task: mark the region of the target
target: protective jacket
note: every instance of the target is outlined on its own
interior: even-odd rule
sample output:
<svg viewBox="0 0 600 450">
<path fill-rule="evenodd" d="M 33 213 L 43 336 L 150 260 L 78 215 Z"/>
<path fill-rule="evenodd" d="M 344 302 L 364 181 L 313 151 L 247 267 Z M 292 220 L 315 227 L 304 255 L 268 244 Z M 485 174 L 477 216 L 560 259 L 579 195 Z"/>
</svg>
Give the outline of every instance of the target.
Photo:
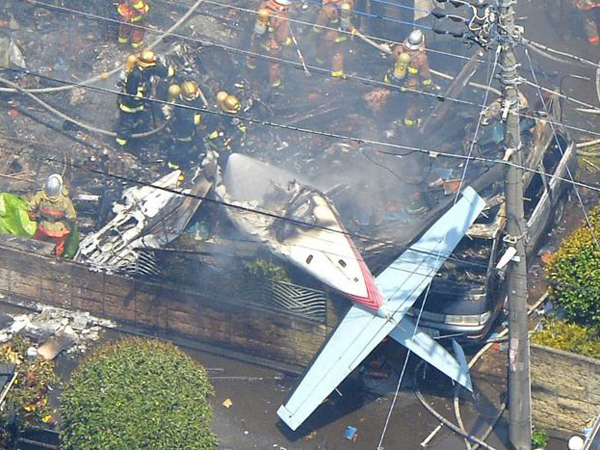
<svg viewBox="0 0 600 450">
<path fill-rule="evenodd" d="M 34 219 L 38 219 L 38 229 L 48 236 L 53 237 L 62 237 L 68 235 L 71 230 L 69 222 L 76 220 L 76 212 L 72 203 L 65 190 L 57 197 L 50 197 L 42 190 L 35 194 L 29 205 L 30 216 Z"/>
<path fill-rule="evenodd" d="M 325 63 L 328 58 L 331 58 L 331 75 L 334 77 L 342 77 L 344 74 L 344 50 L 342 44 L 347 40 L 348 36 L 347 32 L 354 32 L 355 28 L 350 22 L 350 17 L 343 17 L 341 9 L 343 4 L 350 6 L 350 12 L 353 8 L 354 4 L 353 0 L 323 0 L 321 11 L 313 28 L 313 32 L 322 36 L 322 43 L 318 46 L 317 53 L 317 61 L 321 64 Z"/>
<path fill-rule="evenodd" d="M 170 130 L 174 139 L 181 142 L 186 142 L 191 141 L 195 135 L 197 128 L 201 121 L 201 114 L 197 109 L 202 108 L 203 104 L 200 99 L 188 100 L 181 98 L 177 102 L 195 109 L 191 109 L 174 106 L 173 119 L 169 127 Z"/>
<path fill-rule="evenodd" d="M 151 90 L 152 85 L 151 80 L 153 76 L 164 77 L 169 77 L 174 75 L 174 69 L 158 60 L 154 67 L 143 68 L 139 66 L 135 66 L 127 76 L 123 90 L 124 93 L 130 95 L 122 95 L 119 99 L 119 107 L 122 112 L 129 113 L 141 112 L 144 108 L 144 102 Z"/>
<path fill-rule="evenodd" d="M 136 23 L 142 20 L 147 14 L 149 10 L 149 5 L 143 0 L 125 0 L 118 4 L 117 10 L 120 16 L 122 21 L 128 23 Z"/>
<path fill-rule="evenodd" d="M 394 68 L 385 75 L 385 83 L 401 83 L 403 87 L 411 89 L 418 89 L 420 85 L 426 86 L 430 86 L 432 82 L 430 70 L 426 53 L 425 48 L 414 50 L 407 49 L 404 45 L 399 45 L 394 48 L 392 55 L 393 61 L 396 63 L 402 53 L 408 54 L 410 58 L 405 77 L 401 80 L 395 79 L 393 75 Z"/>
<path fill-rule="evenodd" d="M 257 16 L 260 17 L 262 13 L 267 13 L 267 19 L 264 28 L 257 27 L 251 36 L 250 49 L 251 53 L 258 53 L 262 50 L 266 51 L 273 59 L 269 59 L 269 78 L 273 87 L 278 87 L 282 81 L 282 77 L 278 59 L 280 56 L 282 46 L 288 46 L 292 44 L 288 21 L 289 13 L 287 7 L 278 4 L 273 0 L 264 0 L 259 4 Z M 247 64 L 248 68 L 252 69 L 256 68 L 256 56 L 250 54 L 247 58 Z M 259 19 L 256 20 L 258 25 Z"/>
</svg>

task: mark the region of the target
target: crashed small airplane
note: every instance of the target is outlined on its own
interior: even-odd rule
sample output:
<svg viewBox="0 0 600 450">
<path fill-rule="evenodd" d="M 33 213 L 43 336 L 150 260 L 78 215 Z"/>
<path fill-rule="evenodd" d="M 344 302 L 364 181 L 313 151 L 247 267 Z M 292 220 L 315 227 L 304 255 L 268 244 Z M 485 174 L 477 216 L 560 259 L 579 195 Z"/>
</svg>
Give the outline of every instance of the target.
<svg viewBox="0 0 600 450">
<path fill-rule="evenodd" d="M 152 253 L 142 250 L 160 248 L 174 240 L 184 231 L 193 215 L 201 204 L 203 197 L 213 184 L 199 172 L 192 180 L 192 188 L 180 189 L 181 170 L 176 170 L 164 176 L 151 185 L 130 187 L 123 192 L 123 204 L 115 203 L 113 207 L 115 217 L 100 230 L 85 237 L 81 242 L 75 259 L 85 262 L 98 269 L 150 275 L 158 273 Z"/>
<path fill-rule="evenodd" d="M 463 190 L 461 199 L 427 230 L 423 236 L 409 248 L 375 279 L 365 264 L 326 196 L 289 172 L 275 168 L 242 155 L 235 154 L 230 157 L 223 178 L 217 181 L 216 195 L 238 208 L 227 208 L 227 214 L 239 230 L 262 242 L 276 254 L 306 271 L 329 286 L 344 294 L 354 303 L 328 340 L 287 402 L 276 413 L 292 430 L 296 430 L 328 396 L 367 356 L 388 335 L 466 388 L 472 390 L 471 380 L 464 355 L 459 345 L 453 340 L 454 350 L 458 357 L 458 361 L 428 335 L 417 328 L 414 322 L 405 316 L 486 205 L 483 200 L 470 186 Z"/>
</svg>

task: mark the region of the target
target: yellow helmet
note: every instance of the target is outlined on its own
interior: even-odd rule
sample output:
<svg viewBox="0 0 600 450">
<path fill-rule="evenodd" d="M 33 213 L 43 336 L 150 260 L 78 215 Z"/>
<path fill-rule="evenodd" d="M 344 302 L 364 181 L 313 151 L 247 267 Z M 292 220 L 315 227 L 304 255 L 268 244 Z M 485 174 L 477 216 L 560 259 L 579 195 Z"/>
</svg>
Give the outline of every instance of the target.
<svg viewBox="0 0 600 450">
<path fill-rule="evenodd" d="M 217 102 L 223 111 L 232 114 L 238 113 L 241 108 L 241 104 L 237 97 L 230 95 L 224 91 L 220 91 L 217 95 Z"/>
<path fill-rule="evenodd" d="M 140 67 L 145 68 L 152 67 L 156 66 L 156 53 L 150 50 L 143 50 L 140 54 L 140 55 L 137 62 Z"/>
<path fill-rule="evenodd" d="M 135 66 L 138 62 L 138 59 L 136 55 L 129 55 L 127 59 L 125 65 L 125 69 L 126 73 L 129 73 Z"/>
<path fill-rule="evenodd" d="M 169 86 L 168 92 L 169 100 L 171 101 L 175 101 L 179 96 L 181 92 L 181 91 L 180 87 L 176 84 L 172 84 L 174 85 Z"/>
<path fill-rule="evenodd" d="M 197 85 L 194 81 L 186 81 L 181 84 L 181 94 L 182 98 L 188 101 L 194 100 L 194 99 L 198 98 L 199 94 L 199 89 Z"/>
</svg>

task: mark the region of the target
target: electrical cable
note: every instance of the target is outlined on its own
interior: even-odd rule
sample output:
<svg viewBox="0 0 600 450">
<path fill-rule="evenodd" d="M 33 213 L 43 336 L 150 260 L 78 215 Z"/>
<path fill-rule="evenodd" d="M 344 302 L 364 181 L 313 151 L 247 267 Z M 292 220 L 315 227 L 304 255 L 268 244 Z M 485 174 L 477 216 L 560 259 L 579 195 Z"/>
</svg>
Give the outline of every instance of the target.
<svg viewBox="0 0 600 450">
<path fill-rule="evenodd" d="M 196 10 L 200 7 L 204 0 L 197 0 L 184 15 L 172 26 L 166 31 L 161 34 L 150 44 L 146 48 L 151 50 L 169 35 L 174 35 L 173 31 L 183 24 L 191 15 Z M 75 86 L 70 85 L 60 86 L 60 87 L 36 89 L 29 89 L 28 92 L 33 93 L 53 93 L 71 89 Z M 81 85 L 86 85 L 106 78 L 106 73 L 101 75 L 98 75 L 87 80 L 80 82 Z M 108 76 L 114 75 L 124 68 L 124 64 L 108 72 Z M 4 89 L 5 90 L 0 89 L 0 92 L 16 92 L 12 89 L 8 90 Z M 35 0 L 27 0 L 31 3 L 37 4 L 42 3 Z M 55 7 L 55 5 L 45 4 L 41 4 L 44 6 L 51 7 Z"/>
<path fill-rule="evenodd" d="M 583 213 L 592 237 L 597 248 L 600 250 L 600 243 L 597 237 L 589 218 L 589 216 L 577 187 L 574 185 L 574 190 Z M 531 72 L 535 82 L 537 83 L 537 78 L 529 52 L 527 48 L 525 48 L 525 53 L 528 59 Z M 564 158 L 564 151 L 561 146 L 555 129 L 553 124 L 550 123 L 551 128 L 559 151 Z M 538 89 L 538 94 L 543 107 L 546 111 L 546 114 L 549 114 L 547 106 L 540 89 Z M 574 182 L 574 178 L 568 165 L 566 165 L 566 170 L 570 180 Z"/>
<path fill-rule="evenodd" d="M 479 114 L 474 136 L 461 177 L 459 186 L 454 199 L 454 205 L 459 201 L 460 191 L 464 181 L 468 168 L 469 163 L 479 131 L 481 123 L 486 106 L 489 93 L 489 90 L 485 90 L 483 105 Z M 389 409 L 379 441 L 377 448 L 382 448 L 382 444 L 391 418 L 391 415 L 396 404 L 399 392 L 406 370 L 409 358 L 412 352 L 408 348 L 404 361 L 392 402 Z M 421 303 L 414 330 L 410 340 L 413 341 L 417 332 L 424 308 L 430 294 L 432 283 L 427 284 L 424 297 Z M 497 46 L 493 65 L 489 77 L 488 86 L 491 85 L 497 65 L 501 47 Z M 442 250 L 442 246 L 436 255 L 434 266 L 438 263 Z M 448 235 L 447 231 L 442 241 L 445 241 Z"/>
<path fill-rule="evenodd" d="M 299 62 L 276 57 L 231 46 L 190 37 L 173 33 L 169 33 L 169 35 L 188 41 L 200 44 L 206 46 L 212 46 L 240 54 L 270 61 L 275 61 L 298 68 L 303 69 L 303 65 Z M 393 90 L 401 91 L 400 86 L 389 84 L 382 81 L 356 75 L 346 74 L 342 81 L 356 81 L 366 85 L 383 87 Z M 439 94 L 425 90 L 404 87 L 402 91 L 428 96 L 440 101 L 449 100 L 466 105 L 480 106 L 468 101 L 456 98 L 445 97 Z M 44 3 L 36 0 L 31 1 L 46 7 L 64 10 L 78 14 L 95 18 L 101 20 L 120 23 L 119 21 L 111 18 L 85 12 Z M 313 71 L 330 77 L 330 70 L 326 68 L 306 64 L 306 67 Z M 54 92 L 65 89 L 63 88 L 46 88 L 45 90 L 35 89 L 25 89 L 31 93 L 37 93 Z M 87 88 L 97 88 L 89 85 L 90 80 L 79 83 L 74 83 L 66 81 L 59 81 L 66 84 L 67 83 Z M 153 32 L 159 32 L 155 29 L 138 25 L 134 27 Z M 0 88 L 0 92 L 15 92 L 15 88 Z M 109 72 L 109 75 L 118 72 L 122 67 Z M 97 76 L 92 80 L 96 81 L 105 77 Z M 27 73 L 35 73 L 27 71 Z"/>
<path fill-rule="evenodd" d="M 480 128 L 487 105 L 489 90 L 485 90 L 483 105 L 478 117 L 478 119 L 467 157 L 457 190 L 454 202 L 456 204 L 459 198 L 459 193 L 461 191 L 466 175 L 469 166 L 469 162 L 473 153 L 475 146 L 476 141 L 477 143 Z M 501 50 L 501 46 L 499 44 L 496 49 L 494 62 L 489 76 L 488 87 L 490 87 L 493 80 Z"/>
<path fill-rule="evenodd" d="M 347 35 L 351 37 L 355 35 L 352 32 L 338 28 L 330 27 L 326 25 L 320 25 L 315 23 L 287 17 L 286 19 L 290 22 L 312 27 L 319 29 L 338 32 L 338 33 Z M 257 10 L 250 9 L 228 4 L 222 3 L 212 0 L 205 0 L 204 3 L 223 7 L 240 11 L 246 12 L 252 15 L 257 15 Z M 427 51 L 429 52 L 462 59 L 469 60 L 469 57 L 436 49 L 428 48 Z M 382 38 L 366 34 L 362 35 L 366 37 L 382 44 L 400 45 L 403 43 L 396 41 Z M 159 0 L 165 4 L 174 5 L 173 3 L 167 0 Z M 321 4 L 309 1 L 306 2 L 320 6 L 321 8 Z M 272 16 L 278 18 L 280 16 L 274 15 Z M 415 26 L 420 27 L 420 24 Z M 355 10 L 354 13 L 358 13 Z"/>
<path fill-rule="evenodd" d="M 4 149 L 4 152 L 17 156 L 23 156 L 23 153 L 42 162 L 62 164 L 71 168 L 84 170 L 99 175 L 106 177 L 113 178 L 136 185 L 153 187 L 157 189 L 178 194 L 182 196 L 208 201 L 226 207 L 230 206 L 228 203 L 213 199 L 156 186 L 152 184 L 106 172 L 96 170 L 83 166 L 40 156 L 34 153 L 20 152 L 10 152 Z M 374 239 L 361 235 L 330 229 L 312 224 L 301 222 L 300 224 L 306 227 L 323 228 L 332 232 L 343 233 L 351 237 L 385 244 L 389 242 Z M 592 287 L 571 284 L 564 282 L 557 282 L 556 284 L 567 288 L 580 290 L 596 294 L 600 293 L 600 289 L 596 289 Z M 468 265 L 476 266 L 487 269 L 486 265 L 451 256 L 447 259 Z M 32 143 L 38 145 L 62 148 L 59 146 L 54 146 L 50 144 L 18 138 L 10 137 L 9 140 Z M 278 219 L 288 221 L 295 223 L 299 221 L 282 216 L 273 215 Z M 263 211 L 247 208 L 249 212 L 264 215 L 268 214 Z M 432 252 L 425 252 L 421 250 L 413 248 L 412 251 L 433 256 Z M 393 269 L 400 271 L 407 271 L 397 268 Z M 462 284 L 457 281 L 456 284 Z M 501 270 L 493 268 L 497 271 Z"/>
<path fill-rule="evenodd" d="M 154 102 L 163 105 L 173 106 L 223 117 L 236 118 L 250 123 L 254 123 L 271 126 L 277 128 L 306 133 L 341 140 L 345 140 L 359 144 L 362 143 L 383 147 L 392 148 L 424 153 L 431 157 L 436 157 L 443 156 L 458 159 L 470 159 L 478 161 L 502 164 L 513 166 L 515 165 L 509 161 L 479 157 L 473 157 L 469 158 L 465 155 L 451 153 L 431 150 L 405 145 L 368 139 L 321 131 L 308 128 L 298 127 L 260 119 L 256 119 L 245 116 L 233 115 L 200 107 L 195 107 L 178 103 L 172 103 L 162 100 L 154 98 L 146 98 L 145 101 L 150 102 Z M 127 96 L 133 95 L 109 89 L 93 86 L 87 86 L 76 83 L 38 74 L 20 69 L 5 69 L 12 71 L 26 73 L 36 77 L 43 78 L 57 82 L 75 85 L 88 89 L 111 94 Z M 571 128 L 600 136 L 600 133 L 592 132 L 593 131 L 565 125 L 546 118 L 546 122 L 553 125 L 558 125 L 567 129 Z M 395 156 L 404 156 L 406 154 L 390 153 L 380 149 L 375 149 L 378 153 L 389 154 Z M 538 120 L 537 117 L 524 114 L 519 114 L 520 117 Z M 472 105 L 480 108 L 484 105 L 468 102 Z M 527 169 L 520 167 L 526 170 L 536 171 L 532 168 Z M 546 116 L 548 111 L 543 111 Z M 541 170 L 536 172 L 542 174 Z M 68 119 L 74 122 L 75 119 Z M 573 181 L 577 186 L 578 182 Z M 11 87 L 11 91 L 16 90 Z"/>
<path fill-rule="evenodd" d="M 294 66 L 298 68 L 302 68 L 302 64 L 298 62 L 274 57 L 244 50 L 229 46 L 209 42 L 210 45 L 237 53 L 241 53 L 255 57 L 270 60 L 274 60 Z M 405 87 L 404 90 L 415 94 L 420 94 L 432 97 L 442 101 L 449 100 L 465 105 L 471 105 L 480 109 L 481 105 L 461 99 L 448 97 L 424 90 L 414 89 Z M 401 90 L 400 86 L 391 85 L 381 81 L 354 75 L 346 75 L 345 80 L 357 80 L 364 84 L 384 87 L 388 89 Z M 35 0 L 30 1 L 49 7 L 64 9 L 68 11 L 93 17 L 101 20 L 116 21 L 114 19 L 67 8 L 65 8 L 43 3 Z M 600 133 L 566 124 L 556 123 L 566 128 L 598 136 L 600 136 Z M 329 70 L 321 67 L 307 65 L 307 67 L 316 72 L 329 75 Z M 171 35 L 186 40 L 202 43 L 202 40 L 167 32 Z M 86 88 L 96 88 L 82 83 L 75 83 L 54 79 L 55 81 L 63 83 L 69 83 Z M 0 92 L 15 92 L 14 88 L 0 88 Z M 520 117 L 535 119 L 537 118 L 520 113 Z M 27 90 L 30 92 L 49 92 L 48 91 L 37 90 Z M 156 30 L 146 27 L 139 27 L 155 32 Z M 567 99 L 575 101 L 577 100 L 564 97 Z M 36 76 L 42 76 L 37 73 Z M 52 79 L 50 76 L 46 78 Z M 32 74 L 34 72 L 27 72 Z"/>
<path fill-rule="evenodd" d="M 25 154 L 42 162 L 62 164 L 71 168 L 84 170 L 107 177 L 121 180 L 125 180 L 132 184 L 143 186 L 151 186 L 157 189 L 175 193 L 184 196 L 207 201 L 227 207 L 230 205 L 219 200 L 198 196 L 160 187 L 154 186 L 150 183 L 146 183 L 141 181 L 104 172 L 95 170 L 72 163 L 67 163 L 45 157 L 38 156 L 34 153 L 29 153 L 25 152 Z M 361 239 L 367 242 L 380 243 L 387 244 L 388 242 L 352 233 L 344 232 L 315 225 L 301 222 L 302 226 L 314 228 L 323 228 L 332 232 L 343 233 L 353 238 Z M 452 255 L 447 259 L 463 264 L 487 269 L 487 265 L 457 258 Z M 7 139 L 19 142 L 23 142 L 52 147 L 52 145 L 20 138 L 14 138 L 10 137 Z M 298 222 L 287 217 L 274 215 L 278 219 L 295 223 Z M 265 212 L 247 207 L 247 211 L 257 214 L 265 214 Z M 432 256 L 431 252 L 425 252 L 413 247 L 412 251 Z M 4 151 L 15 156 L 22 156 L 24 152 L 10 152 L 5 149 Z M 323 249 L 297 245 L 302 248 L 321 251 Z M 576 287 L 578 286 L 566 285 L 570 288 L 579 288 L 584 289 L 584 286 Z M 460 281 L 452 282 L 454 284 L 461 285 Z M 330 252 L 326 252 L 338 256 L 344 256 Z M 588 291 L 595 291 L 592 287 Z M 62 148 L 59 146 L 53 146 L 57 148 Z M 0 136 L 4 135 L 0 131 Z M 403 271 L 401 268 L 396 270 Z"/>
</svg>

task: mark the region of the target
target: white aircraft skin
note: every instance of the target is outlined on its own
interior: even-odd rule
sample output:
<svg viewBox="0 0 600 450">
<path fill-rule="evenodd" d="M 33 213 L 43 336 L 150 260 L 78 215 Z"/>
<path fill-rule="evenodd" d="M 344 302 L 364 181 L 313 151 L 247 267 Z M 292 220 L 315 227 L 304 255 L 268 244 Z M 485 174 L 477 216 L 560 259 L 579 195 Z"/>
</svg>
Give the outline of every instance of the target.
<svg viewBox="0 0 600 450">
<path fill-rule="evenodd" d="M 405 315 L 428 285 L 485 206 L 484 200 L 471 188 L 467 187 L 463 192 L 462 198 L 439 219 L 423 236 L 376 278 L 376 285 L 385 302 L 378 309 L 366 308 L 363 302 L 355 302 L 319 353 L 317 357 L 287 402 L 278 409 L 277 414 L 292 430 L 296 430 L 343 380 L 350 373 L 359 365 L 386 336 L 390 336 L 466 388 L 472 390 L 470 376 L 462 350 L 459 345 L 453 342 L 458 361 L 428 335 L 418 330 L 413 322 Z"/>
</svg>

